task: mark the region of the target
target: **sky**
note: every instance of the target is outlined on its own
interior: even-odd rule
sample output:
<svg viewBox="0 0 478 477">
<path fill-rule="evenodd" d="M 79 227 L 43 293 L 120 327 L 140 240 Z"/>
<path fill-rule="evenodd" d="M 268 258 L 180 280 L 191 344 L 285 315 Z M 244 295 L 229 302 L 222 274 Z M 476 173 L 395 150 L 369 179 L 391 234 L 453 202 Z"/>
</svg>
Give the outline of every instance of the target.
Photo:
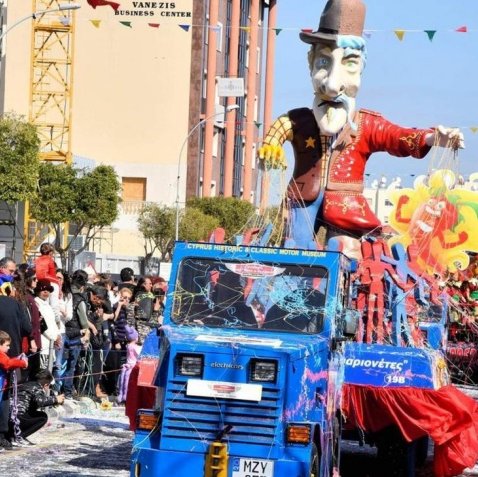
<svg viewBox="0 0 478 477">
<path fill-rule="evenodd" d="M 364 0 L 367 10 L 364 29 L 372 35 L 367 40 L 367 64 L 363 73 L 362 85 L 357 97 L 357 107 L 379 112 L 391 122 L 408 127 L 427 127 L 441 124 L 461 128 L 465 138 L 465 149 L 458 152 L 453 168 L 465 177 L 478 170 L 478 132 L 473 133 L 470 128 L 478 126 L 478 0 Z M 282 29 L 276 38 L 276 50 L 273 118 L 296 107 L 312 106 L 313 94 L 306 57 L 309 46 L 298 39 L 300 30 L 306 28 L 317 29 L 326 0 L 277 0 L 277 27 Z M 450 156 L 442 151 L 431 151 L 424 160 L 394 158 L 382 153 L 373 155 L 368 162 L 366 171 L 369 175 L 369 183 L 385 174 L 389 181 L 398 175 L 405 186 L 412 186 L 414 175 L 426 174 L 433 165 L 449 164 Z M 405 30 L 403 41 L 399 41 L 395 33 L 397 29 Z M 433 42 L 429 40 L 425 30 L 436 30 Z M 292 151 L 288 146 L 286 152 L 289 164 L 293 164 Z M 468 33 L 459 33 L 454 30 L 467 25 Z"/>
</svg>

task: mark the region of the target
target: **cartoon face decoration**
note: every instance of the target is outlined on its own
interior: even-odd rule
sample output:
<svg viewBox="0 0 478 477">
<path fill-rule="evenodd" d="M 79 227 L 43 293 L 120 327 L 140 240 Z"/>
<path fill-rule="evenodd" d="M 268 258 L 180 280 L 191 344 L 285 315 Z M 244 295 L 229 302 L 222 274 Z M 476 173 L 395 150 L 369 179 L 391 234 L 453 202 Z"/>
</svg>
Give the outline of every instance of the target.
<svg viewBox="0 0 478 477">
<path fill-rule="evenodd" d="M 315 95 L 313 107 L 313 111 L 322 134 L 331 135 L 338 133 L 353 116 L 355 112 L 356 98 L 361 82 L 361 74 L 363 67 L 363 57 L 359 50 L 348 47 L 340 47 L 333 43 L 317 43 L 311 53 L 311 77 Z"/>
</svg>

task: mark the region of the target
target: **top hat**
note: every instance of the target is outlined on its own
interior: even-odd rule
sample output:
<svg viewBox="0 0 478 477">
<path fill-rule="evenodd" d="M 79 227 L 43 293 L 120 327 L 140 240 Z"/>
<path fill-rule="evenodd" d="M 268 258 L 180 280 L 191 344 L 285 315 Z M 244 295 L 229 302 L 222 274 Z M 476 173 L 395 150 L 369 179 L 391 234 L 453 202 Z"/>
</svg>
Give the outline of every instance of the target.
<svg viewBox="0 0 478 477">
<path fill-rule="evenodd" d="M 345 35 L 362 36 L 365 18 L 365 13 L 366 9 L 362 0 L 328 0 L 325 6 L 321 16 L 318 30 L 314 32 L 306 32 L 304 31 L 300 33 L 300 39 L 307 43 L 312 44 L 324 41 L 329 41 L 336 42 L 338 35 Z"/>
</svg>

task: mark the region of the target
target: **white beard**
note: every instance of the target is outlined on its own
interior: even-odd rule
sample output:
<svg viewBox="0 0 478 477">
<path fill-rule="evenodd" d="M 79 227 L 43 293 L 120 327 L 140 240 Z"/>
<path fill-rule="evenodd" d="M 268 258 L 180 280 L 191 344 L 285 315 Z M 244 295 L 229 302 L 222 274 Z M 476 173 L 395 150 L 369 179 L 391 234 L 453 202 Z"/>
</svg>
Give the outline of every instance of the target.
<svg viewBox="0 0 478 477">
<path fill-rule="evenodd" d="M 316 95 L 313 105 L 313 113 L 319 127 L 321 133 L 328 136 L 334 135 L 341 131 L 342 129 L 353 115 L 354 111 L 354 105 L 349 97 L 347 102 L 327 102 L 323 104 L 320 104 L 324 102 Z"/>
</svg>

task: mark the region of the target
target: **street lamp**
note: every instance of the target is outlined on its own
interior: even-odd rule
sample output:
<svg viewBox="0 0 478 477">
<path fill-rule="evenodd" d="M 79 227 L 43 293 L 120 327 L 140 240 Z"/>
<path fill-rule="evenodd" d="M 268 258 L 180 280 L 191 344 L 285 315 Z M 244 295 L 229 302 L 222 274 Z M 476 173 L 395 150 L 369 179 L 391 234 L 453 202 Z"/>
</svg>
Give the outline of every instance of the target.
<svg viewBox="0 0 478 477">
<path fill-rule="evenodd" d="M 226 106 L 225 111 L 217 112 L 201 120 L 190 130 L 183 143 L 180 150 L 178 160 L 177 174 L 176 191 L 176 204 L 175 202 L 176 210 L 175 233 L 175 240 L 178 241 L 179 231 L 179 202 L 180 188 L 181 166 L 181 161 L 183 150 L 188 141 L 190 137 L 198 128 L 209 120 L 217 116 L 239 109 L 239 105 L 235 104 Z"/>
<path fill-rule="evenodd" d="M 0 43 L 8 32 L 21 23 L 29 19 L 36 19 L 37 16 L 44 14 L 62 11 L 75 10 L 81 8 L 81 5 L 76 3 L 64 3 L 66 4 L 61 4 L 57 7 L 59 8 L 41 10 L 41 11 L 34 12 L 20 19 L 5 30 L 1 33 L 0 38 Z"/>
</svg>

